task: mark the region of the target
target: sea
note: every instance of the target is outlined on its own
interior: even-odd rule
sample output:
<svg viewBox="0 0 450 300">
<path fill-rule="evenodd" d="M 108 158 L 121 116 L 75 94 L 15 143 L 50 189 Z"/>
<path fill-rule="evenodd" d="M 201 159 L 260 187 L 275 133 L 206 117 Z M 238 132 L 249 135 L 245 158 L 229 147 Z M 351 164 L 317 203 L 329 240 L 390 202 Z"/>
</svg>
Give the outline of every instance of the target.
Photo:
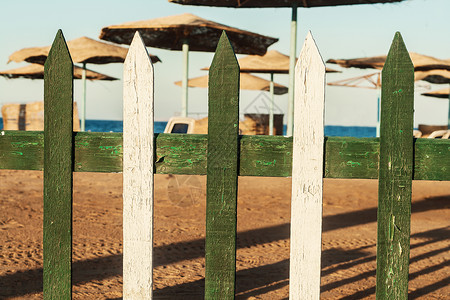
<svg viewBox="0 0 450 300">
<path fill-rule="evenodd" d="M 325 136 L 359 137 L 376 137 L 376 127 L 356 126 L 345 126 L 325 125 Z M 123 132 L 123 121 L 111 120 L 86 120 L 85 127 L 86 125 L 86 131 L 95 132 Z M 166 126 L 167 122 L 162 121 L 154 122 L 154 129 L 155 133 L 163 133 Z M 3 121 L 0 117 L 0 130 L 3 129 Z M 286 125 L 284 125 L 284 135 L 286 132 Z"/>
</svg>

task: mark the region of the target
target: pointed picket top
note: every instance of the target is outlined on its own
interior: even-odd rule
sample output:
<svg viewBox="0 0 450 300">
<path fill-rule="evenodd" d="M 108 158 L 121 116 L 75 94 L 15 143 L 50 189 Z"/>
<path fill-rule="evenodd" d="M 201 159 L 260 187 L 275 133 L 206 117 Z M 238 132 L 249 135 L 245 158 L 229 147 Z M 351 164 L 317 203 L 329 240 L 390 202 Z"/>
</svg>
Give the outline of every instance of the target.
<svg viewBox="0 0 450 300">
<path fill-rule="evenodd" d="M 239 65 L 232 46 L 225 31 L 223 31 L 218 43 L 215 54 L 210 67 L 209 74 L 216 72 L 217 73 L 222 68 L 230 68 L 239 71 Z"/>
<path fill-rule="evenodd" d="M 414 66 L 408 52 L 400 32 L 396 32 L 388 54 L 384 65 L 383 70 L 393 69 L 397 69 L 400 67 L 403 69 L 408 69 L 408 67 L 414 69 Z"/>
<path fill-rule="evenodd" d="M 414 74 L 414 68 L 403 40 L 398 31 L 394 38 L 382 72 L 380 135 L 379 181 L 377 221 L 377 252 L 376 293 L 377 299 L 408 299 L 408 292 L 409 257 L 410 249 L 410 227 L 413 159 L 414 155 L 413 146 Z"/>
<path fill-rule="evenodd" d="M 62 63 L 67 66 L 68 64 L 73 65 L 72 59 L 65 40 L 63 33 L 60 28 L 57 33 L 53 42 L 44 66 L 45 69 L 48 69 L 49 67 L 59 65 L 57 64 Z"/>
<path fill-rule="evenodd" d="M 58 30 L 44 68 L 44 208 L 43 231 L 43 295 L 44 299 L 70 299 L 72 290 L 71 275 L 72 249 L 72 193 L 73 151 L 72 135 L 73 125 L 73 65 L 62 31 Z"/>
<path fill-rule="evenodd" d="M 324 111 L 325 79 L 325 66 L 312 36 L 309 31 L 303 46 L 296 67 L 295 80 L 294 122 L 293 143 L 291 220 L 290 267 L 290 299 L 320 299 L 321 247 L 323 175 Z"/>
<path fill-rule="evenodd" d="M 132 41 L 128 50 L 128 52 L 125 60 L 124 63 L 130 65 L 131 60 L 137 61 L 141 59 L 142 60 L 146 62 L 144 66 L 144 68 L 148 68 L 149 66 L 152 70 L 153 69 L 153 65 L 145 45 L 141 36 L 138 31 L 136 31 Z"/>
<path fill-rule="evenodd" d="M 123 112 L 124 117 L 123 140 L 123 299 L 151 299 L 153 287 L 152 266 L 153 252 L 153 197 L 154 179 L 153 175 L 154 165 L 154 109 L 154 72 L 150 57 L 138 32 L 136 32 L 124 63 Z"/>
<path fill-rule="evenodd" d="M 298 61 L 297 61 L 295 70 L 296 74 L 303 72 L 313 66 L 317 69 L 317 73 L 320 74 L 323 70 L 324 74 L 326 67 L 318 48 L 310 30 L 306 37 L 301 50 Z"/>
</svg>

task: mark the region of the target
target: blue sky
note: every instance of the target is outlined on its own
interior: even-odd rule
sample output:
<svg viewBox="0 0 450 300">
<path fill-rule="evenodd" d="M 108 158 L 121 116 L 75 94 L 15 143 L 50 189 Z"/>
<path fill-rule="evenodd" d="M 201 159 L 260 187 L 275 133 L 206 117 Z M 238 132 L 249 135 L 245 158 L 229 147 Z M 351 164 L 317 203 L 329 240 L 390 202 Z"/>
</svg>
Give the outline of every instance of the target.
<svg viewBox="0 0 450 300">
<path fill-rule="evenodd" d="M 270 36 L 279 38 L 279 42 L 268 48 L 289 54 L 291 9 L 285 8 L 244 9 L 186 6 L 169 3 L 165 0 L 92 1 L 16 1 L 2 2 L 0 34 L 0 71 L 26 65 L 12 62 L 7 64 L 8 57 L 12 52 L 27 47 L 50 45 L 58 29 L 62 29 L 67 40 L 85 36 L 97 39 L 102 27 L 125 22 L 149 19 L 188 12 L 213 21 Z M 450 58 L 449 19 L 450 0 L 407 0 L 402 3 L 298 9 L 298 53 L 308 30 L 311 30 L 324 60 L 331 58 L 349 58 L 387 54 L 395 32 L 400 30 L 408 50 L 444 59 Z M 372 90 L 337 87 L 326 87 L 326 125 L 349 125 L 376 126 L 376 91 Z M 155 64 L 155 120 L 165 120 L 181 111 L 181 88 L 172 83 L 181 79 L 182 52 L 148 48 L 150 53 L 158 55 L 164 63 Z M 122 119 L 122 82 L 97 82 L 87 83 L 87 119 Z M 420 92 L 445 88 L 439 85 L 419 84 L 416 88 L 415 111 L 415 124 L 447 124 L 448 101 L 420 96 Z M 0 77 L 0 104 L 11 103 L 26 103 L 43 99 L 43 81 L 22 79 L 8 80 Z M 207 113 L 207 89 L 191 88 L 189 92 L 189 112 Z M 207 74 L 199 69 L 211 63 L 213 53 L 190 52 L 190 78 Z M 344 72 L 340 74 L 330 74 L 326 77 L 328 82 L 374 72 L 371 70 L 343 69 L 333 65 L 328 66 Z M 117 77 L 122 78 L 122 64 L 91 65 L 87 68 Z M 260 92 L 241 91 L 241 111 L 254 100 L 263 98 Z M 277 105 L 283 113 L 287 111 L 287 95 L 275 97 Z M 82 98 L 82 89 L 80 81 L 75 81 L 75 100 Z M 287 85 L 288 75 L 275 75 L 275 82 Z M 264 111 L 263 102 L 259 101 L 256 107 L 252 105 L 247 112 Z"/>
</svg>

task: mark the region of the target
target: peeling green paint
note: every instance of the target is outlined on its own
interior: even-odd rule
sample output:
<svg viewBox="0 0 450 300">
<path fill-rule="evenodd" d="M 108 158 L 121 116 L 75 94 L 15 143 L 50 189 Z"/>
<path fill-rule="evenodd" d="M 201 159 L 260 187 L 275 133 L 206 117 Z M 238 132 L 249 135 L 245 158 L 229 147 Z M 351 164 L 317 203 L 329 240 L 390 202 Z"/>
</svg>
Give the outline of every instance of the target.
<svg viewBox="0 0 450 300">
<path fill-rule="evenodd" d="M 82 147 L 89 147 L 90 143 L 89 145 L 89 142 L 85 141 L 80 141 L 82 142 L 77 142 L 76 145 Z"/>
<path fill-rule="evenodd" d="M 122 147 L 121 145 L 115 146 L 104 146 L 100 145 L 99 147 L 101 150 L 105 150 L 107 151 L 111 150 L 110 154 L 115 154 L 113 155 L 121 154 Z"/>
<path fill-rule="evenodd" d="M 346 162 L 347 166 L 351 166 L 352 168 L 357 166 L 361 166 L 361 163 L 357 162 L 349 161 Z"/>
<path fill-rule="evenodd" d="M 276 162 L 276 160 L 270 161 L 264 161 L 256 160 L 256 163 L 260 165 L 267 166 L 275 166 Z"/>
</svg>

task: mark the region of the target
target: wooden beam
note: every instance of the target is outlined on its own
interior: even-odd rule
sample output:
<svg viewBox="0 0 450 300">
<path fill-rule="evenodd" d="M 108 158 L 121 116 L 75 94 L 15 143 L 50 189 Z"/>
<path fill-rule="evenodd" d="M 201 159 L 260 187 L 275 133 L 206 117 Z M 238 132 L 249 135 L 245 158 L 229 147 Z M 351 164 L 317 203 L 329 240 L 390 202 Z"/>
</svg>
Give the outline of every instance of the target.
<svg viewBox="0 0 450 300">
<path fill-rule="evenodd" d="M 378 179 L 379 138 L 325 137 L 324 145 L 325 151 L 324 178 L 345 178 Z M 239 165 L 239 176 L 290 177 L 292 170 L 292 138 L 280 136 L 240 136 Z M 155 154 L 156 174 L 177 174 L 206 175 L 207 135 L 181 134 L 155 134 Z M 122 172 L 122 164 L 123 146 L 122 133 L 76 132 L 73 138 L 75 142 L 75 172 Z M 0 131 L 0 169 L 31 170 L 43 170 L 43 132 Z M 433 180 L 450 181 L 450 173 L 447 166 L 450 165 L 450 140 L 420 138 L 414 140 L 414 180 Z"/>
</svg>

